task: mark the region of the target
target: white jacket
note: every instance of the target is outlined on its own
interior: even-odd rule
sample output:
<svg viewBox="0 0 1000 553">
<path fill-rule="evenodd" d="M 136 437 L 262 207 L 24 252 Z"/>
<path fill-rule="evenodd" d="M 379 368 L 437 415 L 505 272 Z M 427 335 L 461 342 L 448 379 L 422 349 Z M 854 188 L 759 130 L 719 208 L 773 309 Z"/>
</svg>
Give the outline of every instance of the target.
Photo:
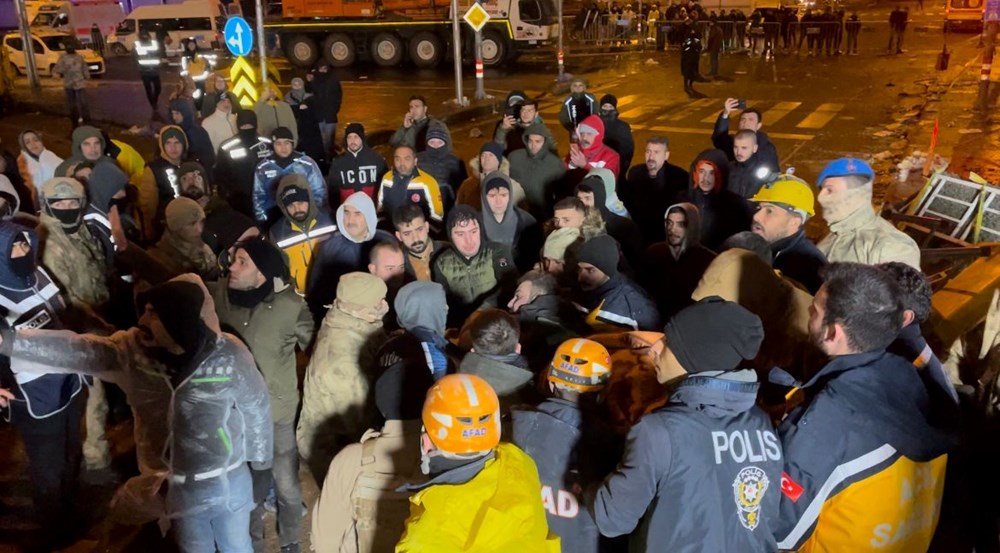
<svg viewBox="0 0 1000 553">
<path fill-rule="evenodd" d="M 43 184 L 48 180 L 54 177 L 56 169 L 64 160 L 50 150 L 45 148 L 37 160 L 33 156 L 26 152 L 22 151 L 17 159 L 18 171 L 22 176 L 27 186 L 37 192 L 36 197 L 40 197 Z"/>
<path fill-rule="evenodd" d="M 218 109 L 202 121 L 202 126 L 207 132 L 215 152 L 218 152 L 222 143 L 231 138 L 237 134 L 236 115 L 232 113 L 226 114 Z"/>
</svg>

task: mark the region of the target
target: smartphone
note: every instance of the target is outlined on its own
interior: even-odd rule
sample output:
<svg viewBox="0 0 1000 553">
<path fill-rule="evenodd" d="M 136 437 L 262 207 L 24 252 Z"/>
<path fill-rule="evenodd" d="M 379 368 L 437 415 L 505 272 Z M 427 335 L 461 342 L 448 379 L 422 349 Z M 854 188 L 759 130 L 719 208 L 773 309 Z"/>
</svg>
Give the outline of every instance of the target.
<svg viewBox="0 0 1000 553">
<path fill-rule="evenodd" d="M 739 99 L 737 104 L 737 108 L 741 110 L 745 110 L 747 107 L 747 103 L 745 99 Z"/>
</svg>

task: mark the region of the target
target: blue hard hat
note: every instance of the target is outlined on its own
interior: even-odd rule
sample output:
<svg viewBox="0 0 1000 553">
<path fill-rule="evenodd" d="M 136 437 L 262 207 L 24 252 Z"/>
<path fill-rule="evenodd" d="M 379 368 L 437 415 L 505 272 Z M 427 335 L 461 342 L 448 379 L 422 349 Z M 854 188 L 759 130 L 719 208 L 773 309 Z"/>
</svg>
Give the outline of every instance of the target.
<svg viewBox="0 0 1000 553">
<path fill-rule="evenodd" d="M 868 163 L 860 159 L 852 157 L 844 157 L 828 163 L 821 172 L 818 179 L 817 184 L 821 186 L 826 178 L 833 177 L 854 176 L 852 175 L 865 176 L 870 180 L 874 180 L 874 171 Z"/>
</svg>

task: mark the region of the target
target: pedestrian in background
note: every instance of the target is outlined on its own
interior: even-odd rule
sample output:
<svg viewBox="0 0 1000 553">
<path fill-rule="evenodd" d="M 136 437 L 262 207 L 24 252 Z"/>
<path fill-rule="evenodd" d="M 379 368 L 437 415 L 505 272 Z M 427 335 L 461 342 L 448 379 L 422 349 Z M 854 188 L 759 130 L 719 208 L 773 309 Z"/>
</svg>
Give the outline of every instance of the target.
<svg viewBox="0 0 1000 553">
<path fill-rule="evenodd" d="M 101 56 L 104 56 L 106 51 L 106 42 L 103 34 L 96 22 L 91 25 L 90 34 L 91 41 L 90 48 Z"/>
<path fill-rule="evenodd" d="M 707 47 L 706 49 L 709 55 L 710 63 L 710 70 L 708 76 L 713 79 L 718 77 L 719 58 L 721 53 L 723 40 L 724 39 L 722 30 L 719 24 L 716 20 L 710 20 L 708 32 Z"/>
<path fill-rule="evenodd" d="M 860 20 L 856 10 L 854 10 L 846 22 L 845 26 L 847 34 L 847 44 L 846 53 L 849 55 L 857 55 L 858 37 L 861 26 Z"/>
<path fill-rule="evenodd" d="M 90 119 L 90 115 L 85 93 L 85 83 L 90 77 L 89 69 L 83 57 L 76 52 L 76 44 L 74 39 L 66 42 L 66 52 L 61 55 L 52 69 L 52 74 L 62 78 L 72 126 L 74 129 Z"/>
<path fill-rule="evenodd" d="M 150 36 L 149 31 L 140 31 L 139 39 L 135 43 L 134 51 L 138 64 L 141 78 L 147 99 L 152 109 L 154 119 L 159 116 L 158 107 L 159 97 L 162 90 L 162 85 L 160 75 L 160 67 L 163 55 L 162 43 Z"/>
</svg>

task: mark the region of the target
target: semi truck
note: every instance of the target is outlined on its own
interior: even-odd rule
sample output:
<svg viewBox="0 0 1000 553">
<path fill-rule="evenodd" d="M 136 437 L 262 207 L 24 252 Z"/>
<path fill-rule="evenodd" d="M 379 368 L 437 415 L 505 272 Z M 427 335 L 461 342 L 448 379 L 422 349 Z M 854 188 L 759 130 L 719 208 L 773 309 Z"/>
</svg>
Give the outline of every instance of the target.
<svg viewBox="0 0 1000 553">
<path fill-rule="evenodd" d="M 446 0 L 283 0 L 280 17 L 265 18 L 265 30 L 276 36 L 289 61 L 298 67 L 311 67 L 321 59 L 335 67 L 347 67 L 360 60 L 370 60 L 382 67 L 398 66 L 408 60 L 418 67 L 433 67 L 449 56 L 452 50 L 452 34 L 450 2 Z M 481 5 L 491 17 L 482 30 L 482 54 L 484 65 L 495 66 L 509 63 L 526 50 L 549 44 L 557 38 L 560 31 L 555 0 L 484 0 Z M 462 21 L 463 60 L 473 59 L 473 31 Z M 459 15 L 463 15 L 470 5 L 468 0 L 459 0 Z"/>
</svg>

